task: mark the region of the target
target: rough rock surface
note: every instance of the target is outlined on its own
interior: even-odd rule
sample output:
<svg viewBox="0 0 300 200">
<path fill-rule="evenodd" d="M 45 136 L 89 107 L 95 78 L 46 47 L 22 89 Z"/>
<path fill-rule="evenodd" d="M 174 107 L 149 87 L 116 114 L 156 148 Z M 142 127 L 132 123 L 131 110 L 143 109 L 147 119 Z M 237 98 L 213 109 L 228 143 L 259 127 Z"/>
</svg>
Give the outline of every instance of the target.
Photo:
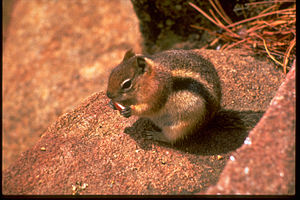
<svg viewBox="0 0 300 200">
<path fill-rule="evenodd" d="M 296 124 L 295 105 L 296 96 L 295 89 L 295 64 L 288 74 L 285 81 L 281 86 L 271 102 L 270 106 L 260 121 L 256 126 L 249 134 L 242 147 L 237 150 L 232 156 L 221 175 L 218 184 L 208 189 L 207 194 L 254 194 L 259 195 L 282 194 L 287 194 L 291 195 L 295 194 L 295 128 Z"/>
<path fill-rule="evenodd" d="M 139 52 L 140 36 L 138 26 L 138 22 L 130 1 L 106 0 L 71 1 L 67 0 L 56 1 L 40 0 L 19 0 L 15 3 L 7 35 L 3 56 L 3 130 L 2 134 L 3 142 L 3 169 L 7 168 L 18 155 L 33 145 L 48 126 L 50 122 L 54 122 L 58 116 L 68 111 L 74 106 L 93 93 L 101 90 L 105 90 L 107 77 L 113 67 L 119 63 L 127 49 L 132 48 Z"/>
<path fill-rule="evenodd" d="M 263 61 L 259 61 L 238 51 L 221 52 L 217 51 L 202 50 L 197 52 L 211 61 L 216 67 L 221 78 L 224 96 L 222 104 L 224 109 L 204 131 L 174 146 L 145 140 L 142 134 L 143 130 L 153 128 L 149 120 L 133 118 L 125 119 L 107 106 L 108 100 L 102 92 L 94 94 L 74 109 L 60 117 L 42 136 L 38 143 L 19 157 L 17 161 L 4 171 L 2 182 L 4 194 L 189 194 L 206 191 L 208 187 L 216 184 L 227 161 L 234 151 L 242 145 L 249 132 L 256 124 L 268 106 L 283 77 L 282 72 L 276 72 L 274 66 Z M 263 94 L 258 98 L 259 93 Z"/>
</svg>

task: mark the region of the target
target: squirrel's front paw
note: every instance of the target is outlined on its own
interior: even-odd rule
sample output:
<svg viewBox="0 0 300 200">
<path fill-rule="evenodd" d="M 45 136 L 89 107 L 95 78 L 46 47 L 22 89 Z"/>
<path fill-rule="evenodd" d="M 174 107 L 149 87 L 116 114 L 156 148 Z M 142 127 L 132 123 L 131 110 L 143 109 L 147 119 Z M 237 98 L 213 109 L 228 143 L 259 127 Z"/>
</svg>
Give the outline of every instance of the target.
<svg viewBox="0 0 300 200">
<path fill-rule="evenodd" d="M 130 107 L 126 107 L 120 111 L 120 114 L 125 117 L 128 118 L 131 116 L 131 108 Z"/>
<path fill-rule="evenodd" d="M 108 103 L 108 106 L 114 110 L 118 110 L 117 109 L 112 100 Z"/>
</svg>

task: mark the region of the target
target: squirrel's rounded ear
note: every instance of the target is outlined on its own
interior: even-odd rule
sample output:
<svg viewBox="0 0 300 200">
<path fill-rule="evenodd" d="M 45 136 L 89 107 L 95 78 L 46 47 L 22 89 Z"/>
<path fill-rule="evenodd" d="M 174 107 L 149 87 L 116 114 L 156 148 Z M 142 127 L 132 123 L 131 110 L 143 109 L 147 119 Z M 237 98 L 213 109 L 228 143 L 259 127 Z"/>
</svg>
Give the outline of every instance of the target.
<svg viewBox="0 0 300 200">
<path fill-rule="evenodd" d="M 127 51 L 124 56 L 123 61 L 127 60 L 132 57 L 136 55 L 135 54 L 133 50 L 131 49 L 127 50 Z"/>
<path fill-rule="evenodd" d="M 139 72 L 140 73 L 151 72 L 152 70 L 152 68 L 154 64 L 152 60 L 148 58 L 140 56 L 138 56 L 137 59 L 137 64 Z"/>
</svg>

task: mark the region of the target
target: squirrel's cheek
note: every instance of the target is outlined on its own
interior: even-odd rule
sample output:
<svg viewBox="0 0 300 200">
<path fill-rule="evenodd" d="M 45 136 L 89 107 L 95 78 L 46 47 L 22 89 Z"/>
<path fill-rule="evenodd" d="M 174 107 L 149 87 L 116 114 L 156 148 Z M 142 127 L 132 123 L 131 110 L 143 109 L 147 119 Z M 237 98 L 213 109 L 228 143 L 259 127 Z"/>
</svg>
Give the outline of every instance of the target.
<svg viewBox="0 0 300 200">
<path fill-rule="evenodd" d="M 135 106 L 134 105 L 130 105 L 131 110 L 134 111 L 135 111 Z"/>
<path fill-rule="evenodd" d="M 137 107 L 133 105 L 130 106 L 132 115 L 137 115 L 138 114 Z"/>
</svg>

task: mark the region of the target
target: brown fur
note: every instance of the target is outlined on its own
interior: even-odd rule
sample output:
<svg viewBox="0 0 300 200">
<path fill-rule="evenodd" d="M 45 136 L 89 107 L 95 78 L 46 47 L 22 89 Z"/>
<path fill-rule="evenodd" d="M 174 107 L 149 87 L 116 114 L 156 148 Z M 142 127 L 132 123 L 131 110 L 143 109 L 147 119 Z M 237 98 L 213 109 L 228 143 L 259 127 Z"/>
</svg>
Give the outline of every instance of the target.
<svg viewBox="0 0 300 200">
<path fill-rule="evenodd" d="M 131 109 L 131 114 L 151 119 L 163 131 L 160 133 L 147 133 L 153 139 L 172 143 L 192 133 L 197 129 L 205 125 L 214 115 L 220 107 L 221 95 L 221 88 L 218 76 L 212 64 L 205 60 L 195 52 L 191 50 L 171 50 L 156 54 L 151 56 L 135 55 L 132 51 L 128 51 L 125 55 L 122 63 L 113 70 L 110 76 L 107 91 L 107 95 L 115 102 L 117 102 Z M 126 80 L 130 80 L 131 87 L 121 89 L 122 85 Z"/>
</svg>

